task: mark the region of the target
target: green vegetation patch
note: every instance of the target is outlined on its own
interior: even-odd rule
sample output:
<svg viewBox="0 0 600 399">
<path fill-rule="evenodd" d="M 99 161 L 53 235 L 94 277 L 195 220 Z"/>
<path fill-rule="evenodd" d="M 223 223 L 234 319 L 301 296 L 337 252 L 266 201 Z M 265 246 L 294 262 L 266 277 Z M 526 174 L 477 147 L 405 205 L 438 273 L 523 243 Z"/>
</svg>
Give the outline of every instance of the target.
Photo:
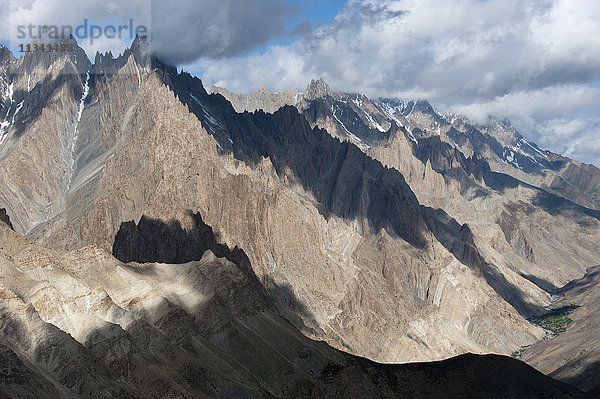
<svg viewBox="0 0 600 399">
<path fill-rule="evenodd" d="M 565 332 L 568 326 L 572 321 L 568 316 L 571 312 L 580 306 L 574 305 L 569 305 L 556 309 L 552 310 L 548 313 L 544 315 L 534 318 L 531 321 L 541 327 L 553 332 L 555 336 L 561 333 Z"/>
<path fill-rule="evenodd" d="M 527 345 L 523 346 L 518 350 L 512 353 L 511 356 L 513 358 L 521 360 L 522 359 L 522 355 L 525 350 L 531 346 L 532 345 Z"/>
</svg>

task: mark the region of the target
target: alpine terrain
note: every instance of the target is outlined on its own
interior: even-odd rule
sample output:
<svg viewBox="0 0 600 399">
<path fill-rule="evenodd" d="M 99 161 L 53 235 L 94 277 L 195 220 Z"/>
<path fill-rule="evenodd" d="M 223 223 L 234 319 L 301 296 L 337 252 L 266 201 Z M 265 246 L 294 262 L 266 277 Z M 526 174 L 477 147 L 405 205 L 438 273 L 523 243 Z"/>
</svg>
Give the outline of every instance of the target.
<svg viewBox="0 0 600 399">
<path fill-rule="evenodd" d="M 0 305 L 0 394 L 7 397 L 336 398 L 447 397 L 539 397 L 576 398 L 600 392 L 600 348 L 597 277 L 600 251 L 600 169 L 547 151 L 522 137 L 508 122 L 491 117 L 486 125 L 476 124 L 463 116 L 441 113 L 425 101 L 387 99 L 334 91 L 322 80 L 313 80 L 304 91 L 233 93 L 214 86 L 207 93 L 201 80 L 150 55 L 144 40 L 137 39 L 122 55 L 96 54 L 92 64 L 72 36 L 62 40 L 76 49 L 68 53 L 27 53 L 16 59 L 6 47 L 0 50 Z"/>
</svg>

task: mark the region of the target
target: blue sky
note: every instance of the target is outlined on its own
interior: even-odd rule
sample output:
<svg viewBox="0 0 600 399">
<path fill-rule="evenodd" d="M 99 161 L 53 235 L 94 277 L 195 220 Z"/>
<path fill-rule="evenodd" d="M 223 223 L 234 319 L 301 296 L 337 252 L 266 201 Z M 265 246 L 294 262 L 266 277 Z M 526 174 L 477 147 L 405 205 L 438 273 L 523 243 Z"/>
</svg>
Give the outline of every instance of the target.
<svg viewBox="0 0 600 399">
<path fill-rule="evenodd" d="M 311 1 L 291 0 L 287 3 L 297 5 L 301 8 L 302 18 L 314 24 L 319 24 L 333 19 L 337 15 L 339 11 L 345 4 L 345 0 L 315 0 Z"/>
</svg>

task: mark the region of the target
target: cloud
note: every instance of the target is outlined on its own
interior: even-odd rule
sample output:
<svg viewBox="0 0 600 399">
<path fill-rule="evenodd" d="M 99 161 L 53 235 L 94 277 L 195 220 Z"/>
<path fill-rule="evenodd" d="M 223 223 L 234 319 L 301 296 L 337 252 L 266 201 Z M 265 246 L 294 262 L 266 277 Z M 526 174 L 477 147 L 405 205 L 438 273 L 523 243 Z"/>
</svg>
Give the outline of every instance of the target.
<svg viewBox="0 0 600 399">
<path fill-rule="evenodd" d="M 547 144 L 556 151 L 568 148 L 551 138 L 560 132 L 573 138 L 571 154 L 583 154 L 587 162 L 597 162 L 600 156 L 576 149 L 595 139 L 594 118 L 600 117 L 598 89 L 589 85 L 600 80 L 600 3 L 594 0 L 349 0 L 331 24 L 315 28 L 287 46 L 270 48 L 261 54 L 207 62 L 203 79 L 207 85 L 216 83 L 237 91 L 247 92 L 262 87 L 278 90 L 293 87 L 302 89 L 311 78 L 324 77 L 335 89 L 363 93 L 375 97 L 380 96 L 427 99 L 441 110 L 461 110 L 479 115 L 493 114 L 514 119 L 514 124 L 525 135 Z M 576 120 L 590 122 L 578 125 L 583 131 L 559 127 Z"/>
<path fill-rule="evenodd" d="M 152 48 L 158 56 L 171 63 L 182 63 L 194 61 L 201 57 L 217 58 L 234 56 L 246 53 L 276 37 L 288 34 L 286 28 L 289 17 L 295 14 L 299 7 L 289 4 L 284 0 L 263 0 L 259 2 L 248 0 L 114 0 L 107 1 L 97 0 L 11 0 L 9 8 L 6 0 L 0 0 L 4 6 L 2 10 L 11 10 L 0 17 L 3 23 L 0 33 L 0 39 L 15 41 L 16 26 L 33 24 L 38 25 L 67 25 L 76 26 L 86 19 L 104 26 L 109 23 L 120 24 L 127 23 L 131 17 L 137 25 L 143 25 L 149 28 L 152 38 Z M 130 44 L 134 36 L 129 35 L 121 40 L 114 40 L 114 46 L 121 47 L 125 43 Z M 99 50 L 109 49 L 111 44 L 109 40 L 99 41 Z M 86 50 L 93 50 L 93 43 L 81 43 Z"/>
<path fill-rule="evenodd" d="M 459 114 L 468 115 L 472 119 L 479 122 L 484 122 L 490 114 L 503 118 L 509 118 L 514 126 L 518 128 L 527 138 L 548 149 L 584 162 L 600 165 L 600 115 L 597 104 L 600 104 L 600 88 L 571 84 L 552 86 L 537 90 L 516 91 L 493 99 L 486 102 L 472 102 L 465 104 L 446 105 L 446 109 Z"/>
<path fill-rule="evenodd" d="M 96 25 L 100 28 L 104 28 L 108 26 L 129 25 L 130 18 L 134 21 L 133 30 L 139 25 L 151 26 L 150 5 L 152 0 L 121 0 L 101 1 L 97 0 L 87 1 L 65 0 L 2 0 L 0 6 L 3 12 L 0 18 L 2 24 L 0 30 L 0 39 L 10 43 L 14 49 L 20 44 L 25 44 L 38 37 L 38 28 L 45 26 L 56 26 L 61 33 L 63 27 L 68 26 L 75 30 L 87 20 L 89 33 L 89 26 Z M 120 37 L 108 38 L 104 36 L 94 39 L 90 38 L 84 39 L 75 34 L 78 41 L 92 59 L 96 51 L 104 52 L 109 50 L 117 54 L 131 44 L 136 34 L 130 29 L 121 31 Z M 25 32 L 25 37 L 20 37 L 20 32 Z M 24 28 L 18 29 L 19 25 Z"/>
<path fill-rule="evenodd" d="M 258 2 L 250 0 L 179 0 L 176 8 L 168 1 L 155 2 L 152 9 L 153 50 L 160 56 L 172 62 L 189 62 L 201 57 L 217 58 L 234 56 L 248 52 L 276 37 L 286 34 L 286 21 L 296 8 L 281 0 L 262 0 Z"/>
<path fill-rule="evenodd" d="M 600 55 L 600 25 L 594 19 L 600 17 L 600 2 L 574 0 L 554 1 L 490 0 L 485 1 L 469 0 L 448 1 L 442 0 L 413 0 L 393 1 L 371 0 L 360 1 L 350 0 L 331 26 L 316 29 L 288 47 L 287 51 L 305 58 L 305 74 L 317 73 L 327 76 L 331 82 L 342 88 L 357 88 L 364 92 L 373 92 L 390 95 L 421 92 L 424 96 L 490 99 L 517 89 L 536 89 L 557 84 L 586 82 L 599 77 Z M 261 57 L 249 57 L 249 61 L 258 61 Z"/>
</svg>

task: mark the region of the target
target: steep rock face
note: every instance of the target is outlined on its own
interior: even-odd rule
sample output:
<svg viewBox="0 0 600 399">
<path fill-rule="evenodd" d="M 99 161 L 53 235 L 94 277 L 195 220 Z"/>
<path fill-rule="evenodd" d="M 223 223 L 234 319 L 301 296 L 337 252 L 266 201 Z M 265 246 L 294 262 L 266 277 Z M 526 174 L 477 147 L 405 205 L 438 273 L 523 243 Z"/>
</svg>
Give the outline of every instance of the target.
<svg viewBox="0 0 600 399">
<path fill-rule="evenodd" d="M 383 361 L 436 359 L 467 351 L 508 353 L 543 336 L 541 331 L 528 323 L 491 286 L 479 267 L 464 266 L 440 241 L 430 232 L 430 220 L 438 217 L 420 205 L 400 174 L 369 158 L 350 143 L 341 144 L 321 130 L 311 130 L 305 119 L 290 107 L 274 114 L 237 114 L 222 97 L 205 93 L 200 81 L 157 64 L 155 72 L 141 70 L 140 78 L 131 74 L 117 74 L 96 85 L 90 102 L 102 112 L 86 106 L 82 119 L 92 121 L 96 114 L 105 118 L 101 124 L 115 141 L 110 153 L 91 176 L 74 185 L 66 197 L 66 210 L 61 216 L 35 229 L 30 236 L 49 246 L 77 247 L 92 243 L 110 251 L 122 222 L 141 220 L 142 215 L 161 220 L 179 220 L 183 229 L 194 228 L 188 212 L 199 212 L 208 224 L 219 226 L 218 233 L 227 245 L 244 249 L 258 278 L 273 291 L 278 310 L 311 336 L 325 339 L 336 347 Z M 278 287 L 290 287 L 293 295 Z"/>
<path fill-rule="evenodd" d="M 553 163 L 558 171 L 558 176 L 553 176 L 546 179 L 545 184 L 551 192 L 556 192 L 565 193 L 565 197 L 574 200 L 582 205 L 591 207 L 595 209 L 600 209 L 600 171 L 596 166 L 583 164 L 574 161 L 570 159 L 555 155 L 550 158 L 555 160 Z"/>
<path fill-rule="evenodd" d="M 0 392 L 7 397 L 89 398 L 162 397 L 184 398 L 235 397 L 317 398 L 322 397 L 356 398 L 435 397 L 498 397 L 505 395 L 536 397 L 584 397 L 578 390 L 544 376 L 519 361 L 505 357 L 467 355 L 437 363 L 401 365 L 382 365 L 337 351 L 323 343 L 309 340 L 273 311 L 270 301 L 248 276 L 234 264 L 207 251 L 200 260 L 181 264 L 123 264 L 99 248 L 89 247 L 69 252 L 40 248 L 4 226 L 0 226 Z"/>
<path fill-rule="evenodd" d="M 86 70 L 90 67 L 85 53 L 72 38 L 63 42 L 75 46 L 74 53 L 28 53 L 17 60 L 10 61 L 9 70 L 5 79 L 8 86 L 4 94 L 3 119 L 0 137 L 0 158 L 3 166 L 0 170 L 0 178 L 4 183 L 0 189 L 0 202 L 10 213 L 16 230 L 25 233 L 36 225 L 57 215 L 64 210 L 64 194 L 67 190 L 72 173 L 72 160 L 73 144 L 78 132 L 79 110 L 82 106 L 87 86 Z"/>
<path fill-rule="evenodd" d="M 559 165 L 552 161 L 553 155 L 526 141 L 507 122 L 491 118 L 486 126 L 474 126 L 465 118 L 453 115 L 442 115 L 426 101 L 405 101 L 385 99 L 372 100 L 360 95 L 334 92 L 322 80 L 311 82 L 296 105 L 312 126 L 321 126 L 332 136 L 354 143 L 363 151 L 387 166 L 399 170 L 422 204 L 444 210 L 462 224 L 466 223 L 472 228 L 480 250 L 490 253 L 485 258 L 494 259 L 500 274 L 509 275 L 512 284 L 518 286 L 529 295 L 536 290 L 538 299 L 545 295 L 539 289 L 549 292 L 574 278 L 595 262 L 599 254 L 596 249 L 599 214 L 593 210 L 595 206 L 579 188 L 586 187 L 588 193 L 595 190 L 593 171 L 572 181 L 588 179 L 591 186 L 582 183 L 577 190 L 572 183 L 561 191 L 548 188 L 547 179 L 559 179 Z M 514 213 L 523 205 L 531 205 L 531 211 Z M 577 207 L 578 202 L 593 208 Z M 576 165 L 576 161 L 568 160 L 567 165 Z M 509 220 L 523 222 L 507 224 Z M 537 288 L 529 287 L 532 281 Z"/>
</svg>

